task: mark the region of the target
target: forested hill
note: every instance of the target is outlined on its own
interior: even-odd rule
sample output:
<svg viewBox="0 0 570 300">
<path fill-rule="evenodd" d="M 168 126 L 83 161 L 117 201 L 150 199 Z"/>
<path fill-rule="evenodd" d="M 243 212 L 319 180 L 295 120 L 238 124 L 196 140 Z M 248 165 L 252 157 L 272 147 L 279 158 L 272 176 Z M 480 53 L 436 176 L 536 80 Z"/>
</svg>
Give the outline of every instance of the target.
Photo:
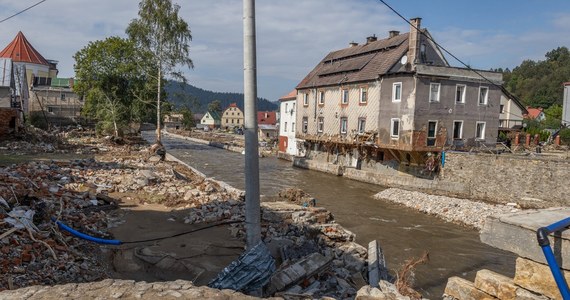
<svg viewBox="0 0 570 300">
<path fill-rule="evenodd" d="M 563 97 L 563 83 L 570 81 L 570 50 L 566 47 L 560 47 L 546 53 L 545 60 L 534 61 L 532 60 L 525 60 L 511 71 L 508 69 L 497 69 L 496 71 L 503 72 L 504 86 L 512 93 L 521 99 L 524 105 L 547 108 L 553 105 L 561 105 Z"/>
<path fill-rule="evenodd" d="M 238 107 L 243 110 L 244 108 L 244 96 L 242 93 L 216 92 L 206 90 L 187 84 L 171 81 L 169 81 L 165 88 L 168 100 L 176 108 L 189 107 L 194 113 L 206 113 L 209 103 L 215 100 L 219 100 L 223 109 L 227 107 L 232 103 L 237 103 Z M 257 97 L 257 109 L 260 111 L 274 111 L 278 109 L 278 104 L 263 98 Z"/>
</svg>

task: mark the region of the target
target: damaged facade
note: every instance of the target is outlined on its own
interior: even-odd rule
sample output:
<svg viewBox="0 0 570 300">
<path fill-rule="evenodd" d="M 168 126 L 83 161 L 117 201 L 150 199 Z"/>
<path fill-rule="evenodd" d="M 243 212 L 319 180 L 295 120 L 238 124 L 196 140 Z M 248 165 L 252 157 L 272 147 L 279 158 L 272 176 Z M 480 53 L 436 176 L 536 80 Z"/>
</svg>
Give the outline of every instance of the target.
<svg viewBox="0 0 570 300">
<path fill-rule="evenodd" d="M 308 158 L 327 157 L 325 161 L 359 169 L 370 163 L 394 162 L 399 169 L 416 166 L 424 166 L 429 157 L 445 148 L 460 149 L 486 144 L 495 146 L 498 131 L 502 77 L 500 73 L 451 67 L 438 46 L 434 43 L 428 30 L 420 28 L 421 18 L 416 18 L 412 20 L 410 33 L 389 32 L 389 37 L 379 40 L 374 36 L 368 37 L 364 44 L 350 43 L 350 47 L 329 53 L 297 86 L 296 136 L 307 151 Z"/>
<path fill-rule="evenodd" d="M 20 131 L 24 124 L 24 113 L 27 107 L 27 89 L 25 84 L 20 79 L 19 74 L 20 68 L 14 66 L 11 58 L 0 58 L 0 137 Z"/>
</svg>

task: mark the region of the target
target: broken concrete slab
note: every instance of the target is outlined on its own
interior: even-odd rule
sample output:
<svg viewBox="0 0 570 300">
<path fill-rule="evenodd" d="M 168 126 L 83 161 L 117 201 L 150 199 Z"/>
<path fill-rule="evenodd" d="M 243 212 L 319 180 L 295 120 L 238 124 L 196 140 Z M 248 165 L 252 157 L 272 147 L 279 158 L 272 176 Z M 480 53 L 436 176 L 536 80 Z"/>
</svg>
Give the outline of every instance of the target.
<svg viewBox="0 0 570 300">
<path fill-rule="evenodd" d="M 378 282 L 381 280 L 388 280 L 388 271 L 383 251 L 379 244 L 377 240 L 374 240 L 369 243 L 368 248 L 368 268 L 369 282 L 370 286 L 374 287 L 378 287 Z"/>
<path fill-rule="evenodd" d="M 291 265 L 283 268 L 274 273 L 271 278 L 268 290 L 270 295 L 276 292 L 282 291 L 291 286 L 326 269 L 332 261 L 332 258 L 324 256 L 318 253 L 313 253 L 309 255 Z"/>
<path fill-rule="evenodd" d="M 540 247 L 537 242 L 536 233 L 537 229 L 551 224 L 566 218 L 570 215 L 570 208 L 549 208 L 551 209 L 531 210 L 487 218 L 480 236 L 482 242 L 497 248 L 509 251 L 526 258 L 546 264 L 546 260 Z M 550 240 L 553 251 L 561 267 L 570 271 L 570 260 L 566 259 L 562 260 L 563 257 L 570 257 L 570 231 L 564 231 L 560 238 L 555 238 L 551 235 Z"/>
</svg>

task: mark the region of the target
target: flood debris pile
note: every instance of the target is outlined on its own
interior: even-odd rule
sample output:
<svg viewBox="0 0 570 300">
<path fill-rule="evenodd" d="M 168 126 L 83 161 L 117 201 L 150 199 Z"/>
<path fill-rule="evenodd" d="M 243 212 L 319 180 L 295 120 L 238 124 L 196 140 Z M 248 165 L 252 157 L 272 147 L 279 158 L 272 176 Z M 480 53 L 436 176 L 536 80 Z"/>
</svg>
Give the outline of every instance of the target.
<svg viewBox="0 0 570 300">
<path fill-rule="evenodd" d="M 294 203 L 299 205 L 306 206 L 312 206 L 312 207 L 316 206 L 316 199 L 311 196 L 311 195 L 300 189 L 294 188 L 287 188 L 278 192 L 278 196 L 281 201 L 285 201 Z"/>
<path fill-rule="evenodd" d="M 368 250 L 354 242 L 355 235 L 335 223 L 331 213 L 323 208 L 311 208 L 285 202 L 263 202 L 261 206 L 261 226 L 262 240 L 267 246 L 272 256 L 276 259 L 277 267 L 264 291 L 266 296 L 301 297 L 317 298 L 325 296 L 333 297 L 338 299 L 353 298 L 360 287 L 366 284 L 365 259 Z M 244 211 L 244 201 L 228 200 L 230 201 L 207 203 L 190 211 L 186 222 L 198 223 L 225 220 L 236 220 L 243 219 Z M 236 223 L 231 225 L 230 230 L 233 236 L 239 238 L 245 238 L 244 223 Z"/>
<path fill-rule="evenodd" d="M 71 282 L 84 282 L 105 279 L 107 273 L 106 266 L 102 261 L 98 247 L 75 238 L 59 230 L 51 218 L 55 218 L 87 234 L 103 238 L 108 238 L 104 207 L 115 206 L 104 197 L 100 198 L 92 191 L 78 192 L 63 187 L 76 179 L 68 164 L 52 162 L 31 162 L 0 169 L 0 243 L 0 271 L 3 275 L 0 281 L 0 290 L 17 288 L 36 284 L 43 285 Z"/>
</svg>

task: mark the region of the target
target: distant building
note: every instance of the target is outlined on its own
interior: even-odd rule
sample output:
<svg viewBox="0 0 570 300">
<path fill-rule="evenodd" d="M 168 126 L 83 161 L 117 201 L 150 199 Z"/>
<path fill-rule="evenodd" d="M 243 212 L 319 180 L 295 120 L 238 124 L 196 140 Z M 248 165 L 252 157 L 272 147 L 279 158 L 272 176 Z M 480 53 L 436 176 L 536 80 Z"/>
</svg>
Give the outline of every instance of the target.
<svg viewBox="0 0 570 300">
<path fill-rule="evenodd" d="M 173 129 L 177 130 L 183 128 L 183 122 L 182 124 L 183 119 L 183 115 L 180 113 L 171 113 L 167 115 L 166 115 L 164 119 L 164 125 L 166 129 Z"/>
<path fill-rule="evenodd" d="M 565 82 L 564 85 L 564 98 L 562 104 L 562 124 L 566 126 L 570 126 L 570 82 Z"/>
<path fill-rule="evenodd" d="M 239 108 L 236 103 L 231 103 L 228 108 L 226 108 L 222 114 L 221 119 L 221 126 L 225 128 L 243 127 L 244 123 L 244 114 Z"/>
<path fill-rule="evenodd" d="M 257 116 L 257 121 L 260 126 L 262 124 L 267 125 L 276 125 L 277 123 L 277 114 L 276 112 L 264 111 L 258 111 Z"/>
<path fill-rule="evenodd" d="M 24 113 L 44 111 L 44 116 L 54 123 L 64 125 L 64 123 L 75 122 L 75 118 L 79 117 L 83 101 L 73 91 L 73 78 L 57 78 L 58 71 L 57 66 L 58 61 L 45 59 L 30 43 L 20 30 L 16 36 L 0 53 L 0 58 L 11 59 L 13 63 L 13 74 L 16 87 L 16 98 Z"/>
<path fill-rule="evenodd" d="M 220 127 L 221 123 L 221 118 L 219 114 L 217 112 L 213 111 L 207 111 L 209 112 L 205 113 L 201 120 L 200 124 L 204 127 L 207 127 L 211 129 L 218 128 Z"/>
<path fill-rule="evenodd" d="M 298 148 L 295 136 L 296 106 L 297 91 L 293 89 L 291 92 L 284 96 L 279 99 L 280 105 L 279 137 L 279 151 L 295 156 L 298 155 Z"/>
<path fill-rule="evenodd" d="M 526 109 L 528 113 L 524 115 L 525 119 L 540 121 L 542 121 L 546 119 L 546 116 L 543 111 L 543 108 L 539 107 L 540 108 L 533 108 L 529 106 L 527 106 Z"/>
<path fill-rule="evenodd" d="M 501 95 L 499 110 L 499 130 L 516 129 L 522 129 L 523 116 L 529 112 L 526 109 L 522 104 L 519 99 L 510 93 L 505 89 L 503 89 L 503 95 Z"/>
</svg>

